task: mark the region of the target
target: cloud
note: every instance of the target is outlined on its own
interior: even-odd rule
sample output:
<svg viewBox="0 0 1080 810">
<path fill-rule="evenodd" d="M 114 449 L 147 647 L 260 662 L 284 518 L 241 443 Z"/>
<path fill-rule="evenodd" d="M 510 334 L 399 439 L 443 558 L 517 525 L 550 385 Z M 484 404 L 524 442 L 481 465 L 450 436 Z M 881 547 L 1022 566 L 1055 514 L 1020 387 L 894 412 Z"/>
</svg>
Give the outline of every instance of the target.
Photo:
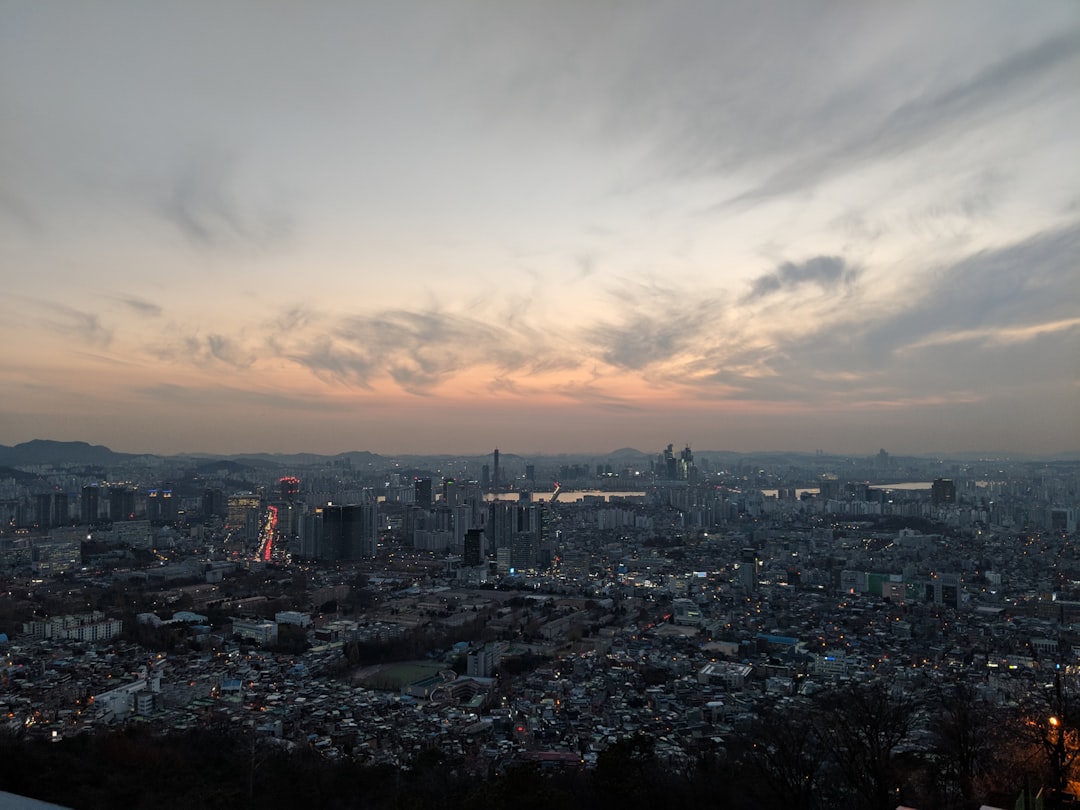
<svg viewBox="0 0 1080 810">
<path fill-rule="evenodd" d="M 785 262 L 774 271 L 758 277 L 752 284 L 752 288 L 745 300 L 751 301 L 784 290 L 792 289 L 807 284 L 812 284 L 826 290 L 836 287 L 842 283 L 848 285 L 854 282 L 860 272 L 856 269 L 848 266 L 843 258 L 832 256 L 820 256 L 808 260 L 800 264 Z"/>
<path fill-rule="evenodd" d="M 1040 232 L 1019 242 L 994 249 L 980 250 L 953 264 L 941 268 L 910 291 L 911 303 L 891 317 L 876 319 L 868 324 L 864 340 L 877 356 L 901 347 L 926 340 L 927 336 L 968 331 L 987 327 L 1002 328 L 1026 327 L 1072 318 L 1080 308 L 1080 274 L 1077 269 L 1076 256 L 1080 254 L 1080 223 Z"/>
<path fill-rule="evenodd" d="M 731 198 L 718 208 L 750 203 L 805 189 L 835 174 L 849 173 L 871 161 L 916 151 L 923 146 L 948 135 L 968 133 L 1009 107 L 1023 108 L 1028 98 L 1039 92 L 1039 83 L 1080 55 L 1080 42 L 1073 34 L 1058 34 L 1005 57 L 967 78 L 953 83 L 940 91 L 916 96 L 900 104 L 875 123 L 866 108 L 862 119 L 847 115 L 843 116 L 846 131 L 835 131 L 830 137 L 813 139 L 827 146 L 811 150 L 745 191 Z"/>
<path fill-rule="evenodd" d="M 132 296 L 118 296 L 116 299 L 133 311 L 141 315 L 153 317 L 157 317 L 163 314 L 162 307 L 154 303 L 138 297 Z"/>
<path fill-rule="evenodd" d="M 1052 364 L 1075 368 L 1066 347 L 1075 345 L 1080 297 L 1073 258 L 1080 253 L 1080 223 L 1051 230 L 923 272 L 892 278 L 883 294 L 881 268 L 853 266 L 841 257 L 825 255 L 781 264 L 749 281 L 750 292 L 739 301 L 719 287 L 687 287 L 672 281 L 625 279 L 611 287 L 593 322 L 567 322 L 558 327 L 515 301 L 472 300 L 465 311 L 437 307 L 384 309 L 343 315 L 292 304 L 267 317 L 256 331 L 198 333 L 167 343 L 162 355 L 173 361 L 245 371 L 257 386 L 256 373 L 294 363 L 330 385 L 376 394 L 396 390 L 427 398 L 440 394 L 510 397 L 553 396 L 608 407 L 634 407 L 661 396 L 677 396 L 696 402 L 750 401 L 781 406 L 851 408 L 890 402 L 968 401 L 1018 380 L 1034 381 L 1055 375 Z M 107 331 L 89 314 L 70 312 L 68 327 L 107 338 Z M 1011 370 L 999 380 L 987 377 L 988 363 Z M 800 295 L 805 288 L 828 295 Z"/>
<path fill-rule="evenodd" d="M 1080 370 L 1076 312 L 1080 311 L 1080 285 L 1074 257 L 1080 253 L 1080 225 L 1072 224 L 991 250 L 982 250 L 925 274 L 912 275 L 888 300 L 868 300 L 858 307 L 841 307 L 803 332 L 780 325 L 741 350 L 722 352 L 698 362 L 703 394 L 711 384 L 731 386 L 733 397 L 760 401 L 822 403 L 853 407 L 859 403 L 922 401 L 933 397 L 960 402 L 1013 390 L 1022 385 L 1048 385 L 1063 375 L 1074 377 Z"/>
<path fill-rule="evenodd" d="M 637 315 L 629 322 L 617 325 L 609 324 L 591 329 L 590 339 L 600 350 L 600 355 L 605 362 L 622 369 L 639 370 L 670 359 L 678 354 L 686 343 L 697 331 L 694 325 L 666 318 Z"/>
<path fill-rule="evenodd" d="M 410 310 L 400 308 L 347 316 L 299 317 L 287 313 L 284 317 L 297 326 L 293 330 L 275 335 L 273 345 L 281 355 L 309 369 L 318 376 L 370 388 L 379 377 L 388 376 L 404 391 L 424 396 L 441 383 L 480 366 L 490 367 L 498 377 L 529 368 L 535 355 L 539 364 L 548 363 L 544 342 L 533 343 L 533 351 L 527 347 L 538 336 L 515 315 L 503 319 L 493 318 L 484 320 L 465 314 L 436 309 Z"/>
<path fill-rule="evenodd" d="M 1061 320 L 1017 327 L 991 327 L 940 333 L 936 333 L 901 348 L 900 351 L 918 351 L 932 347 L 960 343 L 977 343 L 985 346 L 1004 345 L 1016 343 L 1023 343 L 1040 338 L 1046 335 L 1057 334 L 1062 338 L 1072 332 L 1080 330 L 1080 318 L 1067 318 Z"/>
<path fill-rule="evenodd" d="M 54 329 L 62 334 L 70 336 L 82 343 L 102 347 L 108 346 L 111 342 L 113 337 L 112 330 L 105 327 L 97 314 L 58 304 L 48 304 L 48 319 Z"/>
<path fill-rule="evenodd" d="M 249 369 L 256 361 L 256 355 L 253 349 L 241 335 L 231 336 L 218 333 L 211 333 L 204 335 L 196 333 L 177 338 L 174 334 L 179 327 L 171 323 L 164 326 L 165 331 L 160 342 L 156 344 L 151 344 L 150 353 L 157 358 L 179 363 L 190 363 L 197 366 L 206 366 L 223 365 L 235 370 Z"/>
<path fill-rule="evenodd" d="M 719 291 L 712 289 L 684 289 L 677 285 L 648 280 L 634 284 L 628 280 L 609 291 L 610 303 L 604 310 L 612 314 L 599 324 L 585 329 L 579 340 L 597 360 L 621 370 L 640 372 L 670 363 L 685 353 L 700 352 L 725 310 Z"/>
<path fill-rule="evenodd" d="M 236 158 L 212 151 L 204 151 L 191 158 L 174 174 L 168 188 L 158 202 L 157 211 L 195 246 L 206 248 L 233 248 L 243 246 L 260 248 L 285 241 L 292 232 L 292 219 L 280 210 L 243 200 L 238 193 L 240 182 Z"/>
</svg>

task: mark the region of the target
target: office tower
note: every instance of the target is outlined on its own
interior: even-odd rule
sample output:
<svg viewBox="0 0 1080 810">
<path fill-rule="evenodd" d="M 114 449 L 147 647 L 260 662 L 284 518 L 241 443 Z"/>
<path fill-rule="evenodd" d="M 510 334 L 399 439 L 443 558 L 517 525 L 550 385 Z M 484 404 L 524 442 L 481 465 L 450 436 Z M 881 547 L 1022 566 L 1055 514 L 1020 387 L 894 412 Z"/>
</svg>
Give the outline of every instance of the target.
<svg viewBox="0 0 1080 810">
<path fill-rule="evenodd" d="M 501 485 L 500 468 L 500 454 L 497 448 L 493 452 L 492 486 L 496 489 L 499 489 Z"/>
<path fill-rule="evenodd" d="M 483 547 L 484 535 L 481 529 L 471 528 L 466 531 L 464 538 L 463 559 L 463 565 L 470 567 L 475 567 L 481 565 L 483 558 L 484 551 Z"/>
<path fill-rule="evenodd" d="M 660 477 L 670 480 L 675 480 L 677 477 L 677 461 L 674 455 L 673 449 L 673 445 L 669 444 L 665 449 L 661 460 L 662 464 Z"/>
<path fill-rule="evenodd" d="M 135 516 L 135 491 L 125 486 L 115 486 L 109 488 L 109 517 L 112 522 L 132 521 Z"/>
<path fill-rule="evenodd" d="M 955 484 L 952 479 L 944 478 L 938 478 L 933 481 L 931 487 L 931 500 L 934 505 L 952 504 L 956 502 L 956 493 Z"/>
<path fill-rule="evenodd" d="M 147 519 L 153 522 L 172 523 L 178 519 L 178 503 L 171 490 L 171 489 L 150 489 L 147 494 Z"/>
<path fill-rule="evenodd" d="M 377 533 L 377 506 L 375 503 L 337 505 L 329 504 L 322 509 L 322 527 L 318 553 L 318 559 L 329 561 L 348 561 L 375 556 Z"/>
<path fill-rule="evenodd" d="M 535 483 L 535 465 L 529 465 L 525 466 L 525 476 L 527 480 L 531 483 Z"/>
<path fill-rule="evenodd" d="M 32 499 L 33 503 L 33 513 L 32 521 L 37 527 L 46 529 L 52 527 L 52 493 L 40 493 L 33 495 Z"/>
<path fill-rule="evenodd" d="M 298 536 L 299 532 L 299 523 L 302 510 L 300 505 L 292 502 L 277 505 L 278 533 L 281 538 L 292 539 Z"/>
<path fill-rule="evenodd" d="M 209 517 L 213 516 L 220 517 L 226 514 L 225 500 L 223 493 L 220 489 L 209 488 L 204 490 L 201 501 L 201 510 L 204 517 Z"/>
<path fill-rule="evenodd" d="M 516 532 L 510 540 L 510 567 L 518 571 L 528 570 L 535 567 L 537 555 L 539 548 L 539 543 L 534 533 L 526 530 Z"/>
<path fill-rule="evenodd" d="M 819 496 L 821 500 L 839 500 L 841 492 L 841 483 L 836 476 L 830 474 L 826 474 L 821 477 L 819 488 Z"/>
<path fill-rule="evenodd" d="M 481 488 L 486 491 L 491 489 L 491 480 L 490 469 L 488 464 L 482 465 L 481 478 Z"/>
<path fill-rule="evenodd" d="M 53 526 L 64 526 L 70 524 L 70 516 L 69 497 L 67 492 L 54 492 L 52 500 L 52 513 L 51 522 Z"/>
<path fill-rule="evenodd" d="M 446 478 L 443 483 L 443 499 L 444 505 L 452 507 L 460 504 L 462 497 L 461 487 L 459 486 L 454 478 Z"/>
<path fill-rule="evenodd" d="M 516 528 L 515 524 L 516 506 L 503 501 L 493 501 L 487 505 L 486 534 L 495 549 L 507 546 Z"/>
<path fill-rule="evenodd" d="M 100 487 L 97 485 L 89 485 L 83 487 L 81 491 L 80 506 L 80 519 L 82 524 L 92 525 L 97 523 L 99 515 L 100 505 Z"/>
<path fill-rule="evenodd" d="M 292 476 L 286 476 L 279 479 L 280 493 L 280 498 L 282 502 L 288 503 L 297 499 L 300 491 L 300 479 Z"/>
<path fill-rule="evenodd" d="M 453 508 L 451 511 L 451 530 L 453 533 L 453 546 L 456 553 L 460 552 L 464 545 L 466 533 L 474 527 L 473 518 L 473 511 L 471 505 L 467 503 Z"/>
<path fill-rule="evenodd" d="M 248 543 L 256 541 L 258 537 L 259 523 L 262 501 L 260 496 L 247 492 L 230 495 L 227 500 L 227 508 L 226 529 L 230 532 L 234 539 Z"/>
<path fill-rule="evenodd" d="M 535 538 L 538 546 L 546 540 L 547 535 L 546 508 L 543 503 L 536 503 L 527 507 L 525 517 L 527 529 Z"/>
<path fill-rule="evenodd" d="M 694 461 L 693 454 L 688 443 L 681 453 L 678 464 L 678 478 L 681 480 L 688 480 L 694 477 L 696 470 L 694 466 Z"/>
<path fill-rule="evenodd" d="M 417 478 L 414 483 L 414 501 L 417 506 L 424 509 L 430 508 L 433 502 L 433 490 L 431 478 Z"/>
<path fill-rule="evenodd" d="M 322 542 L 322 534 L 323 522 L 322 518 L 323 508 L 317 508 L 314 512 L 300 516 L 298 523 L 298 532 L 297 555 L 303 559 L 317 559 Z"/>
<path fill-rule="evenodd" d="M 739 583 L 746 592 L 754 592 L 757 588 L 757 576 L 758 560 L 756 550 L 751 547 L 742 548 L 739 567 Z"/>
</svg>

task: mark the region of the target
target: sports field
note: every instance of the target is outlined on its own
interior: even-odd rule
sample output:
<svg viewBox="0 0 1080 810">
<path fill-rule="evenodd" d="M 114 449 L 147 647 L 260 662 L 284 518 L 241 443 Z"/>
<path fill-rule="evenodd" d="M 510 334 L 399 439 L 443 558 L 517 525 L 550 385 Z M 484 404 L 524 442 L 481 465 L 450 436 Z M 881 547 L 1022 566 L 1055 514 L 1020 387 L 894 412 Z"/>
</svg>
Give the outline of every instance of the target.
<svg viewBox="0 0 1080 810">
<path fill-rule="evenodd" d="M 376 689 L 399 690 L 406 685 L 437 674 L 445 667 L 430 662 L 412 661 L 366 667 L 354 674 L 355 682 L 367 687 Z"/>
</svg>

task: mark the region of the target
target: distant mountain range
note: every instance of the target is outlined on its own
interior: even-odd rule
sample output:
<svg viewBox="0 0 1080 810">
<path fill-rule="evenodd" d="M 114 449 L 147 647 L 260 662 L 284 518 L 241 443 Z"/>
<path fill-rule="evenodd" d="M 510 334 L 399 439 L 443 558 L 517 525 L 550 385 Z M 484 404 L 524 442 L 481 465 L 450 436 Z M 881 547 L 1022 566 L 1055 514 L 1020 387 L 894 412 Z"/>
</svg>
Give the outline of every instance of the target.
<svg viewBox="0 0 1080 810">
<path fill-rule="evenodd" d="M 117 453 L 107 447 L 99 445 L 91 445 L 85 442 L 64 442 L 36 439 L 13 446 L 0 446 L 0 466 L 12 467 L 42 465 L 71 464 L 91 466 L 116 464 L 140 457 L 135 454 Z"/>
<path fill-rule="evenodd" d="M 0 445 L 0 467 L 24 467 L 40 465 L 63 465 L 108 466 L 143 459 L 167 458 L 188 460 L 199 469 L 215 469 L 224 468 L 231 471 L 293 465 L 309 465 L 348 460 L 354 467 L 386 461 L 382 456 L 365 451 L 353 451 L 333 455 L 252 453 L 248 454 L 179 454 L 172 456 L 161 456 L 153 454 L 137 454 L 116 452 L 105 446 L 76 441 L 59 441 L 37 439 L 11 446 Z"/>
<path fill-rule="evenodd" d="M 293 466 L 305 466 L 346 462 L 355 469 L 373 465 L 381 466 L 390 463 L 391 458 L 366 451 L 352 451 L 329 455 L 309 453 L 282 454 L 264 453 L 230 454 L 181 454 L 165 456 L 116 452 L 107 447 L 79 441 L 59 441 L 37 439 L 12 446 L 0 445 L 0 468 L 16 468 L 43 465 L 71 465 L 107 467 L 143 459 L 150 460 L 158 458 L 188 462 L 200 472 L 216 471 L 237 473 L 245 469 L 264 469 Z M 739 453 L 731 451 L 695 451 L 695 455 L 726 463 L 740 459 L 776 462 L 786 459 L 803 461 L 816 456 L 810 453 L 769 451 L 752 453 Z M 656 454 L 629 448 L 621 448 L 607 454 L 553 454 L 545 456 L 550 460 L 595 459 L 606 458 L 613 462 L 627 462 L 634 459 L 655 458 Z M 1010 453 L 989 453 L 960 452 L 935 456 L 956 461 L 998 458 L 1018 461 L 1035 460 L 1039 457 Z M 437 460 L 466 459 L 480 461 L 487 459 L 487 455 L 413 454 L 391 457 L 394 461 L 421 464 Z M 1080 452 L 1060 452 L 1049 458 L 1059 461 L 1080 461 Z M 822 463 L 849 458 L 842 453 L 815 457 Z M 504 462 L 523 461 L 524 457 L 510 453 L 503 453 Z"/>
</svg>

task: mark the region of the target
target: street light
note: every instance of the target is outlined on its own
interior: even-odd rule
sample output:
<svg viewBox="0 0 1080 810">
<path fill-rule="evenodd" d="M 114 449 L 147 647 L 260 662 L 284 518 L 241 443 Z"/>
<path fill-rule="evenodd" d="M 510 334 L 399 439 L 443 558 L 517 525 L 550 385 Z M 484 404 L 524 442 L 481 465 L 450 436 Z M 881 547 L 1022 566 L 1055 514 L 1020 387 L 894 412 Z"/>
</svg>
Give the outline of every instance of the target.
<svg viewBox="0 0 1080 810">
<path fill-rule="evenodd" d="M 1065 788 L 1067 781 L 1066 767 L 1067 759 L 1065 731 L 1061 725 L 1061 721 L 1056 715 L 1051 715 L 1048 719 L 1049 728 L 1047 741 L 1052 747 L 1053 765 L 1055 781 L 1055 789 L 1060 791 Z"/>
</svg>

